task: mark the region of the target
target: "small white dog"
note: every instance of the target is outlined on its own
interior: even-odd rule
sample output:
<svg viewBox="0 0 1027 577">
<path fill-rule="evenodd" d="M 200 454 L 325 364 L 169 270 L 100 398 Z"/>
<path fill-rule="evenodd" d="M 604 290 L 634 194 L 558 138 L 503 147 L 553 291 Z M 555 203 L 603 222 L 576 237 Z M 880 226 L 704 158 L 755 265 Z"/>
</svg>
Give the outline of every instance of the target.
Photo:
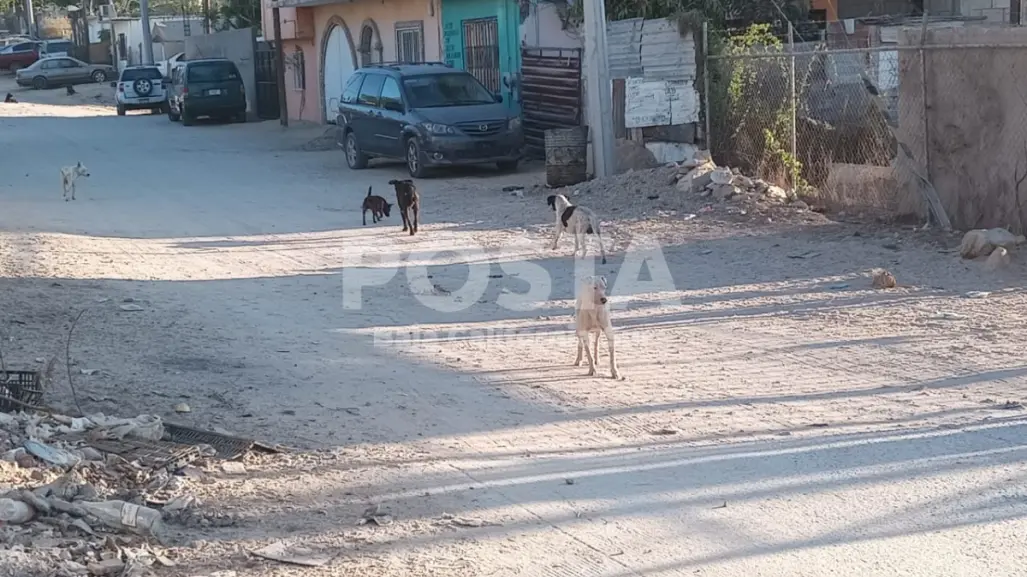
<svg viewBox="0 0 1027 577">
<path fill-rule="evenodd" d="M 76 165 L 64 167 L 60 169 L 63 192 L 62 196 L 65 201 L 71 200 L 75 200 L 76 182 L 79 177 L 90 177 L 88 169 L 80 161 Z"/>
<path fill-rule="evenodd" d="M 621 379 L 616 360 L 614 333 L 607 304 L 606 290 L 607 282 L 604 276 L 592 276 L 583 280 L 579 287 L 575 308 L 575 329 L 578 342 L 576 359 L 573 366 L 580 366 L 583 354 L 588 357 L 589 367 L 588 376 L 595 376 L 598 358 L 598 345 L 600 333 L 605 334 L 608 345 L 612 378 L 617 380 Z M 595 333 L 593 349 L 589 348 L 588 336 Z"/>
<path fill-rule="evenodd" d="M 594 212 L 588 208 L 572 205 L 565 195 L 549 195 L 546 201 L 556 214 L 555 233 L 551 249 L 555 251 L 562 234 L 565 230 L 574 235 L 575 241 L 574 255 L 576 256 L 580 246 L 582 259 L 587 253 L 587 240 L 585 235 L 595 235 L 598 240 L 603 264 L 607 262 L 600 231 L 600 223 Z"/>
</svg>

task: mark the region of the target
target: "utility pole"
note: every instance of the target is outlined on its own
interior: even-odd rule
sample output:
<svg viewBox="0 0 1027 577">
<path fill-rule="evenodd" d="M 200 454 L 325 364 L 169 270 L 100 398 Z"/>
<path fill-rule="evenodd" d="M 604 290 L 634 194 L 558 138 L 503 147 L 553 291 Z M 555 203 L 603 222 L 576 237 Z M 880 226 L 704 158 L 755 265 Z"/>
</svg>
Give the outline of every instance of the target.
<svg viewBox="0 0 1027 577">
<path fill-rule="evenodd" d="M 604 0 L 584 0 L 585 61 L 587 74 L 588 122 L 592 145 L 593 163 L 595 177 L 607 177 L 615 174 L 614 141 L 612 99 L 612 86 L 610 80 L 606 36 L 606 20 Z"/>
<path fill-rule="evenodd" d="M 211 33 L 210 4 L 208 0 L 203 0 L 202 5 L 204 17 L 204 33 L 208 35 Z"/>
<path fill-rule="evenodd" d="M 28 33 L 30 37 L 37 38 L 37 31 L 36 27 L 32 0 L 25 0 L 24 4 L 25 8 L 25 12 L 26 24 L 28 28 Z"/>
<path fill-rule="evenodd" d="M 277 80 L 279 105 L 280 109 L 280 124 L 284 127 L 288 127 L 288 109 L 286 93 L 285 80 L 284 49 L 282 42 L 280 11 L 279 7 L 275 5 L 272 11 L 275 57 L 275 64 Z"/>
<path fill-rule="evenodd" d="M 151 65 L 154 63 L 152 50 L 151 27 L 149 17 L 149 0 L 140 0 L 140 11 L 141 19 L 143 52 L 142 56 L 143 60 L 143 64 Z"/>
</svg>

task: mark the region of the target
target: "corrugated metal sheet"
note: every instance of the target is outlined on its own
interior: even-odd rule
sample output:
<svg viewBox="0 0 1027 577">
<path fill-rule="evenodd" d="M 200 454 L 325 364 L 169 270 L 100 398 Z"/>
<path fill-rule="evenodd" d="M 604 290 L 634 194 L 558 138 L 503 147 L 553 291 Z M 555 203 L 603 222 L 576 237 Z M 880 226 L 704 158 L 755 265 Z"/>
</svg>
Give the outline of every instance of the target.
<svg viewBox="0 0 1027 577">
<path fill-rule="evenodd" d="M 644 21 L 642 33 L 641 58 L 643 77 L 648 80 L 694 80 L 696 76 L 696 57 L 695 44 L 691 33 L 682 36 L 676 23 L 671 22 L 666 19 Z"/>
<path fill-rule="evenodd" d="M 676 23 L 666 19 L 644 20 L 638 18 L 611 22 L 607 23 L 607 42 L 610 73 L 612 79 L 640 77 L 651 80 L 695 81 L 696 73 L 696 47 L 691 32 L 682 37 Z"/>
<path fill-rule="evenodd" d="M 611 78 L 625 78 L 635 76 L 641 76 L 643 72 L 641 58 L 641 53 L 643 22 L 641 18 L 607 22 L 607 40 L 608 60 Z"/>
</svg>

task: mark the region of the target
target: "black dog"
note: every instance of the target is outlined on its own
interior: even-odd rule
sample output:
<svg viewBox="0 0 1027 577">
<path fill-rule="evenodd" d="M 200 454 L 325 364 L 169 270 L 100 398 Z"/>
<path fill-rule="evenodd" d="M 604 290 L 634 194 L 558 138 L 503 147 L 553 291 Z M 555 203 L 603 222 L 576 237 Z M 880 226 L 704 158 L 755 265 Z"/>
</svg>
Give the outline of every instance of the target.
<svg viewBox="0 0 1027 577">
<path fill-rule="evenodd" d="M 419 211 L 419 194 L 412 180 L 407 179 L 405 180 L 390 180 L 389 184 L 395 187 L 397 198 L 397 202 L 403 222 L 403 231 L 409 230 L 409 235 L 413 235 L 418 231 Z"/>
<path fill-rule="evenodd" d="M 363 225 L 366 226 L 366 213 L 371 210 L 374 224 L 381 220 L 390 216 L 391 208 L 393 206 L 382 197 L 376 195 L 372 195 L 372 187 L 369 186 L 368 192 L 363 202 L 362 207 Z"/>
<path fill-rule="evenodd" d="M 16 103 L 18 102 L 12 94 L 8 92 L 6 95 L 4 102 L 7 103 Z"/>
</svg>

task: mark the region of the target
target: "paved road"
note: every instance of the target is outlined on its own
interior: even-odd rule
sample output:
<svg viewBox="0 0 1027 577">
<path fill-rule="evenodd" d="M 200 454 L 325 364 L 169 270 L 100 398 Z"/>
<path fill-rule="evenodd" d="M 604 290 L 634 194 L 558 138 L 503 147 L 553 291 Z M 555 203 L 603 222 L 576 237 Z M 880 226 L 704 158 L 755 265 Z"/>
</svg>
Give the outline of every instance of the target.
<svg viewBox="0 0 1027 577">
<path fill-rule="evenodd" d="M 376 248 L 388 259 L 417 259 L 493 237 L 498 249 L 513 250 L 511 237 L 479 224 L 503 198 L 485 196 L 486 172 L 424 182 L 426 232 L 414 240 L 396 234 L 397 217 L 380 227 L 361 227 L 357 207 L 366 189 L 403 174 L 397 167 L 350 173 L 338 153 L 296 150 L 317 129 L 282 135 L 274 124 L 183 127 L 158 116 L 111 117 L 109 109 L 53 105 L 0 110 L 0 270 L 44 279 L 7 280 L 0 314 L 25 323 L 7 356 L 36 357 L 66 328 L 66 312 L 91 307 L 76 332 L 75 357 L 103 370 L 102 377 L 79 379 L 89 411 L 163 413 L 184 399 L 194 412 L 177 418 L 298 444 L 346 449 L 292 468 L 254 467 L 252 478 L 217 485 L 222 500 L 251 515 L 242 527 L 202 536 L 217 544 L 183 553 L 190 574 L 229 566 L 243 575 L 559 575 L 616 577 L 632 575 L 776 576 L 887 575 L 984 577 L 1022 575 L 1027 563 L 1024 422 L 1015 411 L 966 409 L 967 419 L 941 423 L 920 414 L 928 404 L 937 416 L 992 396 L 1000 402 L 1023 391 L 1023 358 L 1011 351 L 991 374 L 976 368 L 989 357 L 934 357 L 881 344 L 850 343 L 846 351 L 809 346 L 818 339 L 810 325 L 782 319 L 778 333 L 740 317 L 645 332 L 622 363 L 634 381 L 582 380 L 551 346 L 505 344 L 481 353 L 473 343 L 430 343 L 413 352 L 374 348 L 366 331 L 378 325 L 406 328 L 485 325 L 499 312 L 485 302 L 460 323 L 417 304 L 400 276 L 389 290 L 370 293 L 364 311 L 341 312 L 341 280 L 347 250 Z M 340 555 L 333 565 L 303 572 L 231 560 L 240 546 L 286 537 Z M 92 170 L 75 203 L 60 202 L 58 167 L 81 160 Z M 382 502 L 397 519 L 393 526 L 353 528 L 367 502 Z M 846 421 L 872 422 L 886 405 L 916 408 L 918 420 L 885 415 L 878 430 L 846 431 Z M 516 227 L 549 219 L 544 208 L 525 204 Z M 646 361 L 666 371 L 646 378 L 644 341 L 663 353 Z M 460 277 L 456 265 L 433 269 L 436 283 Z M 128 297 L 145 308 L 126 315 L 115 306 Z M 765 405 L 790 408 L 788 413 L 760 413 Z M 549 267 L 567 276 L 569 258 Z M 457 523 L 446 512 L 486 522 Z M 947 339 L 938 329 L 915 338 Z M 603 394 L 621 399 L 598 407 Z M 460 262 L 443 252 L 436 262 Z"/>
</svg>

